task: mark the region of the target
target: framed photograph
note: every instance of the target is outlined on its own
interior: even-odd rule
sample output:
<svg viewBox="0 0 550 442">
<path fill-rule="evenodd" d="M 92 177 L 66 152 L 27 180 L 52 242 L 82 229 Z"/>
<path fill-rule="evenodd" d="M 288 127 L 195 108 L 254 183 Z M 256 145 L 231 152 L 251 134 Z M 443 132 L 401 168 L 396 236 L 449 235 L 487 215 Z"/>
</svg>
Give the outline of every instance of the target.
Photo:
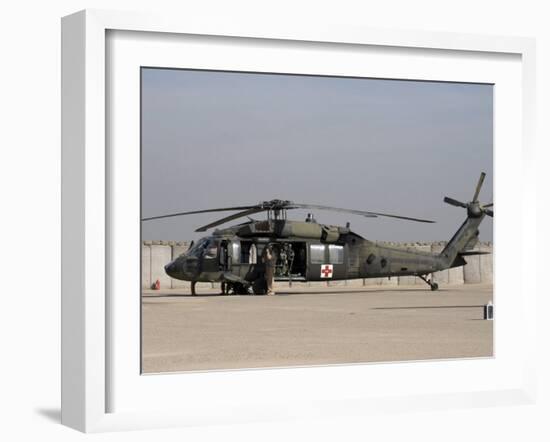
<svg viewBox="0 0 550 442">
<path fill-rule="evenodd" d="M 368 414 L 381 408 L 388 412 L 532 402 L 534 398 L 534 325 L 529 312 L 535 302 L 534 280 L 527 277 L 528 257 L 535 247 L 528 161 L 533 149 L 534 43 L 530 39 L 344 28 L 267 28 L 199 23 L 182 25 L 167 17 L 87 10 L 63 18 L 63 133 L 62 422 L 84 432 Z M 498 247 L 511 235 L 518 239 L 521 249 Z"/>
<path fill-rule="evenodd" d="M 484 319 L 484 309 L 493 309 L 492 236 L 492 183 L 493 169 L 493 84 L 485 84 L 275 73 L 141 67 L 141 290 L 141 371 L 148 374 L 184 371 L 280 367 L 484 357 L 493 357 L 493 321 Z M 442 196 L 444 182 L 451 195 L 468 195 L 468 203 Z M 442 201 L 463 210 L 442 211 Z M 266 301 L 252 297 L 260 294 L 280 298 Z"/>
</svg>

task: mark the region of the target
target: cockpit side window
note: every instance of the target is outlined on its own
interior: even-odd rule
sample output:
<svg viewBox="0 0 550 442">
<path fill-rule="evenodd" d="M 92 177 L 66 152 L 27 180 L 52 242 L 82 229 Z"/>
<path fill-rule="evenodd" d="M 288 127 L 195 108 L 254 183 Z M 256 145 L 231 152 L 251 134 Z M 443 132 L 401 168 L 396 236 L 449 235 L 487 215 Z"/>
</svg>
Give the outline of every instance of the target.
<svg viewBox="0 0 550 442">
<path fill-rule="evenodd" d="M 210 259 L 216 258 L 218 253 L 218 241 L 210 240 L 206 248 L 204 255 L 205 258 Z"/>
</svg>

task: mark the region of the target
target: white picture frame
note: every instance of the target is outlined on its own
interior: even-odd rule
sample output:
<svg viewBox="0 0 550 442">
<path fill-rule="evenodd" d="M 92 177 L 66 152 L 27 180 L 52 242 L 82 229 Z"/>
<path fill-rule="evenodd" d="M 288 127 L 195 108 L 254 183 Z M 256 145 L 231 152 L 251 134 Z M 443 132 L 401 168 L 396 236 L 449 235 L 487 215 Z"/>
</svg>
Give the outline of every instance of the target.
<svg viewBox="0 0 550 442">
<path fill-rule="evenodd" d="M 479 60 L 492 54 L 505 54 L 519 58 L 521 72 L 520 113 L 508 117 L 522 116 L 514 125 L 522 130 L 515 133 L 522 147 L 516 153 L 521 160 L 524 185 L 517 195 L 521 199 L 520 228 L 521 246 L 516 255 L 522 264 L 521 276 L 527 273 L 527 257 L 536 255 L 534 174 L 528 173 L 533 169 L 535 85 L 535 48 L 533 40 L 525 38 L 347 28 L 342 26 L 297 28 L 280 24 L 274 30 L 250 24 L 213 23 L 198 21 L 182 24 L 177 18 L 109 11 L 87 10 L 65 17 L 62 22 L 62 385 L 62 423 L 85 432 L 256 421 L 321 416 L 368 414 L 381 408 L 388 412 L 420 409 L 455 408 L 493 405 L 501 403 L 533 403 L 536 391 L 535 372 L 535 326 L 528 314 L 529 306 L 537 304 L 535 279 L 523 278 L 515 285 L 521 294 L 517 307 L 524 348 L 514 372 L 513 383 L 496 382 L 484 388 L 478 383 L 470 391 L 466 385 L 461 392 L 447 392 L 444 381 L 426 395 L 390 391 L 372 396 L 360 391 L 352 397 L 343 389 L 341 397 L 336 387 L 320 393 L 314 398 L 273 399 L 271 406 L 252 407 L 254 396 L 230 406 L 239 411 L 233 414 L 216 413 L 213 407 L 176 408 L 171 405 L 150 410 L 138 407 L 134 410 L 118 409 L 110 404 L 109 396 L 115 387 L 112 376 L 114 356 L 109 336 L 117 319 L 108 296 L 110 260 L 117 259 L 108 252 L 113 232 L 109 227 L 113 199 L 109 185 L 107 120 L 110 111 L 107 107 L 110 77 L 106 77 L 107 50 L 106 37 L 108 32 L 151 32 L 175 36 L 214 36 L 231 41 L 235 39 L 281 42 L 288 46 L 303 44 L 336 44 L 340 47 L 377 47 L 380 52 L 392 48 L 437 50 L 442 54 L 450 52 L 475 54 Z M 294 376 L 311 376 L 304 368 L 218 373 L 217 383 L 231 378 L 243 380 L 243 391 L 265 382 L 266 376 L 276 376 L 279 383 Z M 319 368 L 309 386 L 314 392 L 318 379 L 361 375 L 361 370 L 399 370 L 396 363 L 386 365 Z M 498 195 L 499 213 L 506 214 L 508 197 L 505 192 Z M 505 275 L 505 261 L 496 241 L 496 266 L 502 266 Z M 178 381 L 176 376 L 165 376 L 162 389 Z M 205 373 L 192 379 L 194 383 L 208 382 L 210 374 Z M 504 325 L 507 312 L 504 304 L 496 308 Z M 199 393 L 194 393 L 185 399 L 198 405 Z M 465 365 L 454 369 L 476 370 Z M 156 390 L 158 385 L 152 384 L 146 388 Z M 495 119 L 506 118 L 496 112 Z M 121 355 L 117 357 L 131 359 L 131 355 Z M 430 363 L 417 369 L 422 372 Z M 128 372 L 129 377 L 140 375 Z"/>
</svg>

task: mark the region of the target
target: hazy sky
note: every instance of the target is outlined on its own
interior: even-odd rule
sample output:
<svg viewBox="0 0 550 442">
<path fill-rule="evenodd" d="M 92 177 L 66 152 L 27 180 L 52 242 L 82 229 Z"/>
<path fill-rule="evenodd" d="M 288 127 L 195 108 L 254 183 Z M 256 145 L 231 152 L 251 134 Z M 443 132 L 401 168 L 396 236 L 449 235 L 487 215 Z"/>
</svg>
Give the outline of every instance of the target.
<svg viewBox="0 0 550 442">
<path fill-rule="evenodd" d="M 449 239 L 465 218 L 465 210 L 444 204 L 443 197 L 449 196 L 462 201 L 471 201 L 480 171 L 486 171 L 487 177 L 479 199 L 483 202 L 493 201 L 493 91 L 491 85 L 345 78 L 154 69 L 142 69 L 142 216 L 146 217 L 182 211 L 255 203 L 273 198 L 433 219 L 437 224 L 423 224 L 385 218 L 366 218 L 323 211 L 313 212 L 318 222 L 343 225 L 349 220 L 353 230 L 369 239 L 404 241 Z M 142 222 L 143 239 L 194 240 L 204 234 L 195 234 L 194 229 L 232 212 L 223 212 Z M 487 218 L 482 225 L 480 239 L 492 240 L 492 219 Z M 289 218 L 302 220 L 307 211 L 289 211 Z"/>
</svg>

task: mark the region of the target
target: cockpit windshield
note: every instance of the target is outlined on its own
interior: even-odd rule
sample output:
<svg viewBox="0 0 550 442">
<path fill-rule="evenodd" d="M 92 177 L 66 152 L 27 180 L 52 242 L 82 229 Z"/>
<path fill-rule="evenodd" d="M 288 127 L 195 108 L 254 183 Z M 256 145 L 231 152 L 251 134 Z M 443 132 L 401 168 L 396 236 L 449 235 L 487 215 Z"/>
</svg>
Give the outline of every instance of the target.
<svg viewBox="0 0 550 442">
<path fill-rule="evenodd" d="M 202 253 L 202 252 L 206 247 L 210 239 L 206 238 L 202 238 L 199 240 L 188 250 L 187 255 L 190 256 L 194 256 L 199 257 Z"/>
<path fill-rule="evenodd" d="M 197 243 L 192 246 L 187 253 L 188 256 L 192 256 L 199 257 L 204 253 L 204 257 L 209 259 L 217 257 L 218 247 L 218 241 L 213 239 L 207 238 L 203 238 L 199 240 L 198 239 Z"/>
</svg>

